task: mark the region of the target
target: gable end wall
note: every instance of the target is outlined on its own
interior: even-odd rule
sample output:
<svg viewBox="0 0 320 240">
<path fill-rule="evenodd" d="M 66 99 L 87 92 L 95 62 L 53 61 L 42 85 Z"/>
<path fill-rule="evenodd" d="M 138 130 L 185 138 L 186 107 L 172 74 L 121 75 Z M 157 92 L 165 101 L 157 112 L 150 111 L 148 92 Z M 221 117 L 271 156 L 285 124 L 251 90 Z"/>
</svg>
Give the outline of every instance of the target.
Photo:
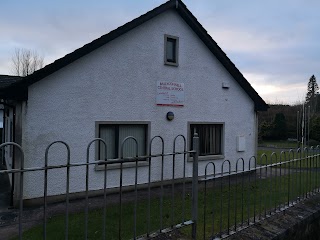
<svg viewBox="0 0 320 240">
<path fill-rule="evenodd" d="M 240 156 L 247 160 L 255 154 L 255 138 L 256 132 L 254 103 L 244 91 L 178 14 L 173 11 L 169 10 L 152 19 L 146 23 L 121 36 L 42 80 L 30 86 L 28 90 L 29 97 L 25 110 L 25 123 L 23 131 L 23 145 L 26 150 L 26 167 L 43 166 L 45 149 L 52 141 L 63 140 L 71 146 L 71 162 L 85 162 L 85 153 L 87 144 L 95 137 L 95 121 L 145 121 L 150 122 L 150 136 L 161 135 L 166 143 L 166 152 L 172 151 L 172 143 L 175 136 L 182 134 L 188 138 L 188 122 L 195 122 L 224 123 L 224 159 L 214 160 L 218 166 L 225 158 L 235 162 Z M 185 102 L 183 107 L 156 106 L 156 81 L 170 81 L 184 83 L 185 89 Z M 164 33 L 179 37 L 179 67 L 164 65 Z M 33 184 L 42 178 L 42 174 L 33 173 L 25 176 L 25 198 L 31 198 L 41 196 L 41 188 L 36 188 Z M 60 185 L 64 186 L 65 178 L 65 173 L 56 169 L 49 177 L 49 194 L 62 194 L 66 189 L 61 189 Z M 70 191 L 74 192 L 83 191 L 85 186 L 83 177 L 85 168 L 72 171 L 72 176 L 78 181 L 71 181 Z M 90 168 L 90 189 L 94 190 L 102 187 L 103 181 L 103 173 Z M 49 160 L 50 164 L 59 164 L 66 159 L 66 152 L 53 148 Z M 239 134 L 245 136 L 246 142 L 246 152 L 236 152 L 236 138 Z M 124 184 L 132 184 L 134 169 L 125 169 L 128 179 L 124 180 Z M 117 179 L 118 170 L 112 170 L 108 177 L 108 182 Z M 166 114 L 169 110 L 175 113 L 175 119 L 170 122 L 166 120 Z M 141 184 L 146 181 L 147 174 L 142 171 L 138 180 Z M 200 161 L 199 166 L 200 175 L 204 173 L 204 167 L 207 161 Z M 154 164 L 153 180 L 159 180 L 159 172 Z M 222 89 L 223 81 L 231 85 L 229 89 Z M 187 175 L 191 176 L 191 163 L 187 165 Z M 90 156 L 95 156 L 93 147 Z M 114 181 L 113 185 L 117 186 L 118 182 Z M 164 177 L 170 177 L 170 172 Z"/>
</svg>

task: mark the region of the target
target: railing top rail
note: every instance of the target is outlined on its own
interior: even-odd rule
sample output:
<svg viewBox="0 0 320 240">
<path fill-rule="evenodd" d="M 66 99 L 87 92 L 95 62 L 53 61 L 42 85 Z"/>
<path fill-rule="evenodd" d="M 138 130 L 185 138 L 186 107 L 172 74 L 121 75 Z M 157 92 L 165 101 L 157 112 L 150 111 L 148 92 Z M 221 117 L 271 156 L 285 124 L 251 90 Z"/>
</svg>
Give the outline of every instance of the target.
<svg viewBox="0 0 320 240">
<path fill-rule="evenodd" d="M 91 165 L 108 165 L 124 163 L 141 162 L 146 162 L 147 159 L 159 157 L 164 156 L 169 156 L 187 154 L 193 154 L 196 152 L 193 150 L 189 150 L 191 151 L 187 151 L 171 153 L 158 154 L 133 157 L 120 158 L 103 160 L 97 160 L 89 162 L 83 161 L 85 162 L 67 163 L 65 164 L 49 165 L 42 167 L 33 167 L 21 169 L 20 168 L 16 169 L 4 170 L 0 170 L 0 173 L 15 173 L 22 172 L 39 171 L 47 169 L 54 169 L 70 167 L 75 167 Z M 169 161 L 173 159 L 168 159 Z"/>
</svg>

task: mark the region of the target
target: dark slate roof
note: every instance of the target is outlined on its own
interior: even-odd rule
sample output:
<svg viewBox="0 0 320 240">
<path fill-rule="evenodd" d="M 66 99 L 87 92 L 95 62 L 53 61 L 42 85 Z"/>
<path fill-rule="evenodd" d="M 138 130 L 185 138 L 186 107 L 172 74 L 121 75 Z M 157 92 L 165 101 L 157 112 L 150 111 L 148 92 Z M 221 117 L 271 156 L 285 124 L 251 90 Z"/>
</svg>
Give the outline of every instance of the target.
<svg viewBox="0 0 320 240">
<path fill-rule="evenodd" d="M 0 90 L 6 88 L 12 84 L 18 82 L 22 80 L 23 78 L 19 76 L 2 75 L 0 75 Z"/>
<path fill-rule="evenodd" d="M 24 89 L 18 86 L 18 82 L 19 84 L 22 80 L 23 82 L 23 77 L 17 76 L 4 75 L 0 75 L 0 99 L 14 99 L 21 100 L 26 98 L 27 97 L 26 95 L 27 91 Z"/>
<path fill-rule="evenodd" d="M 143 15 L 108 33 L 59 59 L 28 76 L 23 79 L 25 80 L 16 83 L 8 87 L 6 97 L 15 98 L 17 89 L 20 91 L 24 92 L 27 97 L 27 87 L 32 84 L 42 79 L 64 67 L 109 42 L 133 29 L 169 9 L 174 9 L 184 20 L 198 36 L 221 63 L 245 91 L 254 102 L 256 111 L 264 111 L 268 109 L 268 105 L 264 101 L 253 88 L 227 56 L 197 20 L 195 16 L 189 11 L 184 3 L 180 0 L 169 0 L 169 1 L 157 7 Z M 0 92 L 0 98 L 4 98 L 3 97 Z"/>
</svg>

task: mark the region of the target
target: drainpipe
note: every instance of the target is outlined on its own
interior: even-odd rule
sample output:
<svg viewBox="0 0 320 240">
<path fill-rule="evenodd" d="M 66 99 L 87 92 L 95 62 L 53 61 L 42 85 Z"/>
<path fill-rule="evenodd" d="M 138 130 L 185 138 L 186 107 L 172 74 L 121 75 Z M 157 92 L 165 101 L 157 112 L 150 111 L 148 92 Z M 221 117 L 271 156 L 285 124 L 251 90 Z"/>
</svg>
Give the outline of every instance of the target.
<svg viewBox="0 0 320 240">
<path fill-rule="evenodd" d="M 255 111 L 255 132 L 256 130 L 255 137 L 255 156 L 258 152 L 258 139 L 259 141 L 258 136 L 259 132 L 258 117 L 258 113 L 259 112 Z"/>
</svg>

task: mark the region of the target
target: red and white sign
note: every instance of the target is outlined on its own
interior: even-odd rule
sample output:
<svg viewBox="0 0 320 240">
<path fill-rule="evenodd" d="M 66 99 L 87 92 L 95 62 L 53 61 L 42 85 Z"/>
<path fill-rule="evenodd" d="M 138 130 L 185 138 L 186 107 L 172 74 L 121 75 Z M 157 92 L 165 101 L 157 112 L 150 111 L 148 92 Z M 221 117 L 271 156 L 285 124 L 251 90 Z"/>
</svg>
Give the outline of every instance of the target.
<svg viewBox="0 0 320 240">
<path fill-rule="evenodd" d="M 157 105 L 172 106 L 184 106 L 184 83 L 170 82 L 157 81 L 157 90 L 156 103 Z"/>
</svg>

